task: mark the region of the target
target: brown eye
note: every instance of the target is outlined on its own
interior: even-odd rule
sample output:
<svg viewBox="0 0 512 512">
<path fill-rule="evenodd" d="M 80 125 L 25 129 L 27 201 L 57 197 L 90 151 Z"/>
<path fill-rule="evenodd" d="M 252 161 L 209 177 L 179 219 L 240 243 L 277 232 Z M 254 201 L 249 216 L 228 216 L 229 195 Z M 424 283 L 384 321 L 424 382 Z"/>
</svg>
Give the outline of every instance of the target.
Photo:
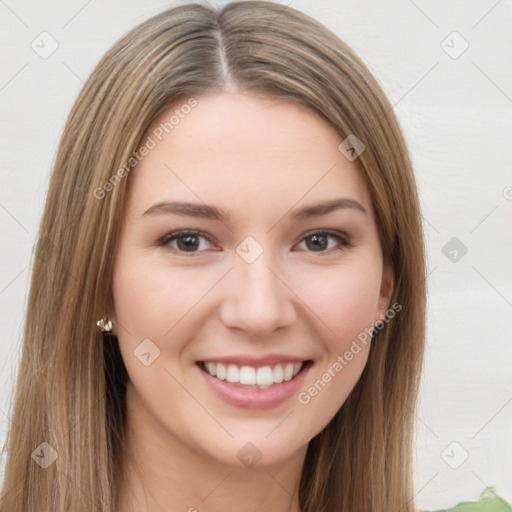
<svg viewBox="0 0 512 512">
<path fill-rule="evenodd" d="M 171 233 L 163 237 L 158 243 L 161 246 L 168 247 L 178 252 L 193 254 L 198 253 L 203 251 L 199 249 L 201 245 L 201 240 L 205 240 L 209 243 L 208 239 L 204 236 L 196 232 L 179 231 L 179 232 Z"/>
<path fill-rule="evenodd" d="M 199 232 L 187 231 L 177 231 L 179 232 L 170 233 L 159 240 L 157 245 L 169 248 L 175 252 L 192 256 L 198 255 L 206 249 L 202 243 L 203 239 L 208 244 L 212 244 L 207 237 Z M 302 238 L 301 243 L 305 243 L 308 252 L 325 253 L 329 253 L 333 250 L 342 250 L 351 245 L 345 237 L 337 233 L 322 231 L 317 231 Z"/>
<path fill-rule="evenodd" d="M 187 234 L 176 237 L 177 245 L 179 249 L 188 252 L 196 250 L 200 246 L 199 240 L 200 236 Z"/>
<path fill-rule="evenodd" d="M 342 236 L 338 234 L 329 232 L 325 232 L 321 231 L 321 232 L 312 233 L 304 237 L 302 241 L 306 243 L 307 249 L 312 252 L 327 252 L 327 249 L 332 249 L 333 245 L 329 246 L 329 240 L 335 240 L 334 248 L 336 248 L 336 244 L 338 245 L 338 249 L 342 249 L 350 245 L 348 241 Z"/>
</svg>

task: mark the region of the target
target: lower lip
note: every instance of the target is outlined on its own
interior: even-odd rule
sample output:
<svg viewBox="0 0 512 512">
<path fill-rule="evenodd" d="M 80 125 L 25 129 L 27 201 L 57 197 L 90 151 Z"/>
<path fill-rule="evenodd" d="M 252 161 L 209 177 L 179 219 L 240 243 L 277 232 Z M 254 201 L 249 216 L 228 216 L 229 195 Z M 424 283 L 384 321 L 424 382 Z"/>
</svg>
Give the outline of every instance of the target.
<svg viewBox="0 0 512 512">
<path fill-rule="evenodd" d="M 312 365 L 309 363 L 291 380 L 276 384 L 269 388 L 265 389 L 252 389 L 239 387 L 225 381 L 220 380 L 203 371 L 197 364 L 196 367 L 214 393 L 224 401 L 229 404 L 244 409 L 255 409 L 259 410 L 272 408 L 282 403 L 298 392 L 304 381 L 307 373 Z"/>
</svg>

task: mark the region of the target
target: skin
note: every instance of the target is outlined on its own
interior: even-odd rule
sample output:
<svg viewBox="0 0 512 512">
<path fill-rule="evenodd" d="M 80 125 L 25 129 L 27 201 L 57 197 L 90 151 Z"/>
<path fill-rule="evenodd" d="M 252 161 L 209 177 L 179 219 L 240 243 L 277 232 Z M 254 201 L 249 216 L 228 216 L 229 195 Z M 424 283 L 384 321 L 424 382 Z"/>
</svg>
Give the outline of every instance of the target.
<svg viewBox="0 0 512 512">
<path fill-rule="evenodd" d="M 356 163 L 348 160 L 337 148 L 343 139 L 317 114 L 297 104 L 234 91 L 196 97 L 198 104 L 130 173 L 128 202 L 114 269 L 114 310 L 110 313 L 130 380 L 127 391 L 126 448 L 132 459 L 122 467 L 127 483 L 121 487 L 119 511 L 226 511 L 298 511 L 298 487 L 308 442 L 329 423 L 357 382 L 367 361 L 369 343 L 306 405 L 299 403 L 296 395 L 269 410 L 253 411 L 229 405 L 212 393 L 199 374 L 195 361 L 235 354 L 257 355 L 276 353 L 295 355 L 315 361 L 301 390 L 307 390 L 346 351 L 361 332 L 375 324 L 388 309 L 393 286 L 393 270 L 384 264 L 371 199 Z M 231 213 L 230 222 L 168 214 L 143 215 L 153 204 L 163 200 L 177 200 L 214 205 Z M 289 213 L 301 207 L 340 197 L 354 199 L 366 209 L 343 208 L 316 218 L 292 220 Z M 186 229 L 200 231 L 208 237 L 198 239 L 192 257 L 178 240 L 159 247 L 158 240 L 170 233 Z M 250 265 L 235 250 L 248 235 L 255 239 L 264 252 Z M 160 350 L 160 355 L 147 367 L 134 354 L 134 350 L 147 338 Z M 252 467 L 246 467 L 236 454 L 249 441 L 258 448 L 262 458 Z M 323 229 L 337 232 L 351 243 L 347 248 L 331 236 L 318 250 L 309 236 Z M 186 99 L 170 107 L 154 121 L 143 140 L 184 103 Z"/>
</svg>

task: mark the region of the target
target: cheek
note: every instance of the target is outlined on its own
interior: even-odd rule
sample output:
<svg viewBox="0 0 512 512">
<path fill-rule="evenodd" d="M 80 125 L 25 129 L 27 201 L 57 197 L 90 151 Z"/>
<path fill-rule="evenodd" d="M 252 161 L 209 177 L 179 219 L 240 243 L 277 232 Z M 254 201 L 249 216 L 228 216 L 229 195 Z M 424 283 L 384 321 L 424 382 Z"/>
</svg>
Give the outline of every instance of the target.
<svg viewBox="0 0 512 512">
<path fill-rule="evenodd" d="M 366 328 L 372 327 L 377 309 L 381 282 L 381 270 L 378 265 L 372 266 L 348 266 L 337 269 L 332 269 L 322 274 L 317 274 L 315 278 L 309 279 L 309 283 L 302 285 L 302 296 L 307 298 L 305 302 L 308 308 L 317 315 L 318 319 L 324 326 L 323 332 L 326 332 L 326 340 L 331 349 L 342 350 L 346 344 L 350 345 L 350 341 Z"/>
<path fill-rule="evenodd" d="M 138 338 L 142 337 L 162 340 L 164 336 L 193 306 L 206 292 L 210 286 L 200 274 L 181 269 L 175 269 L 171 272 L 142 258 L 134 258 L 119 259 L 114 275 L 113 287 L 115 308 L 115 317 L 124 328 L 124 334 L 132 335 Z"/>
<path fill-rule="evenodd" d="M 131 382 L 146 405 L 163 403 L 171 395 L 177 408 L 186 402 L 186 398 L 168 372 L 174 373 L 169 359 L 175 359 L 186 344 L 189 333 L 183 330 L 189 320 L 190 310 L 205 293 L 206 284 L 205 279 L 180 269 L 175 269 L 171 272 L 161 265 L 155 265 L 150 258 L 139 255 L 135 251 L 122 253 L 116 264 L 113 281 L 113 287 L 115 314 L 120 351 Z M 153 410 L 153 416 L 159 416 L 158 405 Z M 166 393 L 159 395 L 165 389 Z"/>
<path fill-rule="evenodd" d="M 346 400 L 360 378 L 368 359 L 371 342 L 371 331 L 380 289 L 380 276 L 376 271 L 364 273 L 351 271 L 333 273 L 330 279 L 325 279 L 322 287 L 309 295 L 308 304 L 313 311 L 319 311 L 320 321 L 329 329 L 322 329 L 326 334 L 322 341 L 323 352 L 296 398 L 303 408 L 303 413 L 313 418 L 311 425 L 313 431 L 317 432 L 324 428 L 334 416 Z"/>
</svg>

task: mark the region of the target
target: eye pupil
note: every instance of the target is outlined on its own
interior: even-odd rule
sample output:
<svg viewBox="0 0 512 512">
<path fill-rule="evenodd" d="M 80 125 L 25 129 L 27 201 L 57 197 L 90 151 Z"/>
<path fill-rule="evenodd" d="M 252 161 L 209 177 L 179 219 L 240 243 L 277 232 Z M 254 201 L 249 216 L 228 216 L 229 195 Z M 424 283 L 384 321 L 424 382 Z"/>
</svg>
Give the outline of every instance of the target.
<svg viewBox="0 0 512 512">
<path fill-rule="evenodd" d="M 198 237 L 195 235 L 186 234 L 188 235 L 183 235 L 177 238 L 178 246 L 180 250 L 185 249 L 197 249 L 198 245 L 197 241 Z M 184 240 L 184 245 L 179 243 Z"/>
<path fill-rule="evenodd" d="M 313 248 L 313 250 L 319 249 L 322 250 L 326 248 L 325 242 L 327 241 L 327 237 L 324 235 L 315 234 L 310 236 L 307 240 L 311 240 L 313 241 L 313 245 L 308 244 L 308 248 Z M 320 246 L 319 247 L 318 242 L 320 242 Z"/>
</svg>

